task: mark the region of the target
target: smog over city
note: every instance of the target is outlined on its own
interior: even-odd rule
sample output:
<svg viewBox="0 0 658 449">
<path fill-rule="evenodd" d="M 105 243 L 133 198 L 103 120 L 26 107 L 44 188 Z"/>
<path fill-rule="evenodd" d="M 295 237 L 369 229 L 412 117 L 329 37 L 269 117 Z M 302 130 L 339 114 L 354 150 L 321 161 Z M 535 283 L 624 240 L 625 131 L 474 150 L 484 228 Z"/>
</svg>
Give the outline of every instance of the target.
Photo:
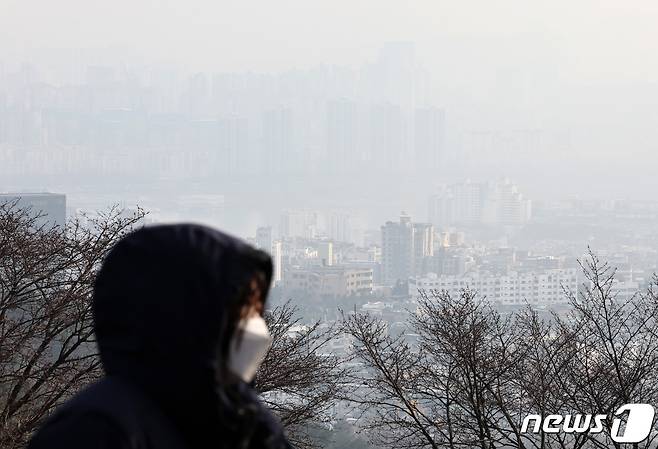
<svg viewBox="0 0 658 449">
<path fill-rule="evenodd" d="M 11 286 L 28 285 L 41 275 L 14 280 L 16 251 L 30 261 L 51 260 L 25 250 L 48 245 L 26 243 L 25 234 L 44 242 L 49 231 L 99 256 L 87 272 L 76 265 L 58 268 L 71 283 L 70 273 L 86 273 L 83 284 L 91 286 L 98 266 L 119 238 L 137 228 L 179 223 L 196 223 L 221 230 L 270 255 L 274 267 L 267 302 L 268 326 L 281 326 L 255 384 L 257 393 L 282 421 L 295 447 L 357 448 L 404 447 L 622 447 L 633 438 L 597 421 L 598 432 L 547 435 L 519 430 L 524 419 L 553 415 L 614 416 L 616 409 L 658 403 L 658 337 L 654 328 L 658 318 L 658 176 L 658 3 L 650 1 L 353 1 L 132 1 L 66 0 L 55 2 L 0 0 L 0 242 L 0 317 L 8 322 L 26 311 Z M 18 449 L 68 393 L 41 406 L 39 393 L 16 380 L 24 358 L 0 363 L 0 445 Z M 268 381 L 280 363 L 298 363 L 308 381 L 290 385 Z M 33 347 L 20 349 L 1 325 L 0 354 L 32 354 Z M 77 358 L 70 383 L 80 388 L 101 365 L 83 371 Z M 313 366 L 280 356 L 310 349 L 317 359 Z M 658 431 L 651 417 L 643 444 L 651 448 Z M 644 436 L 638 417 L 633 428 L 629 414 L 625 428 Z M 62 385 L 50 372 L 39 385 Z M 55 363 L 38 353 L 39 367 Z M 390 380 L 394 370 L 410 385 Z M 459 373 L 453 377 L 437 367 L 449 367 Z M 590 360 L 608 361 L 593 369 Z"/>
</svg>

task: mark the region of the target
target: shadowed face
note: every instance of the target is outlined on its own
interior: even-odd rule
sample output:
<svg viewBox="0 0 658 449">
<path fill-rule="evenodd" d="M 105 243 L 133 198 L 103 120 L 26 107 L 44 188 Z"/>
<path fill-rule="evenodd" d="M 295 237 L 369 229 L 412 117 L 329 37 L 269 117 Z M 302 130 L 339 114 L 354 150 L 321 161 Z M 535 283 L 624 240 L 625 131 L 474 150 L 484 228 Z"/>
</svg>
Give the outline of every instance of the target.
<svg viewBox="0 0 658 449">
<path fill-rule="evenodd" d="M 246 297 L 240 312 L 240 320 L 258 316 L 262 316 L 264 311 L 264 300 L 262 292 L 261 285 L 264 277 L 260 272 L 251 279 L 249 286 L 249 292 Z"/>
</svg>

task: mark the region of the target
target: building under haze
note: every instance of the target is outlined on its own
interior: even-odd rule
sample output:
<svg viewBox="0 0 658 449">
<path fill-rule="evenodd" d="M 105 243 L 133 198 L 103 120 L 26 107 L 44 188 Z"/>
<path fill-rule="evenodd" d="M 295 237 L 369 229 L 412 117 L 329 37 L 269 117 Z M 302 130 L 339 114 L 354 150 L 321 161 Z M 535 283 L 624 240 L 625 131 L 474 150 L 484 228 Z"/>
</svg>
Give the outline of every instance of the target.
<svg viewBox="0 0 658 449">
<path fill-rule="evenodd" d="M 329 241 L 325 241 L 318 243 L 317 248 L 318 256 L 323 266 L 331 266 L 334 264 L 334 260 L 333 243 Z"/>
<path fill-rule="evenodd" d="M 353 225 L 351 216 L 346 213 L 332 211 L 326 214 L 326 229 L 327 237 L 338 242 L 352 242 L 353 238 Z"/>
<path fill-rule="evenodd" d="M 278 174 L 294 170 L 293 149 L 293 116 L 291 108 L 281 107 L 277 108 L 269 109 L 262 113 L 262 141 L 261 154 L 262 160 L 265 164 L 263 168 L 266 174 Z"/>
<path fill-rule="evenodd" d="M 489 215 L 485 215 L 485 222 L 489 221 L 494 224 L 517 226 L 523 225 L 527 223 L 531 216 L 531 201 L 525 198 L 519 191 L 517 186 L 508 179 L 503 180 L 495 183 L 488 188 L 486 201 Z"/>
<path fill-rule="evenodd" d="M 282 237 L 286 237 L 290 238 L 299 237 L 310 239 L 316 236 L 318 229 L 318 213 L 314 211 L 294 210 L 289 209 L 283 211 L 280 216 L 279 235 Z"/>
<path fill-rule="evenodd" d="M 282 265 L 283 261 L 282 254 L 282 242 L 277 240 L 272 243 L 272 248 L 271 255 L 273 262 L 273 283 L 277 284 L 282 281 L 283 277 L 283 267 Z"/>
<path fill-rule="evenodd" d="M 282 244 L 280 240 L 273 240 L 272 226 L 257 227 L 255 239 L 253 241 L 256 247 L 269 253 L 272 259 L 273 265 L 273 282 L 276 284 L 282 281 L 282 277 L 283 269 L 282 265 L 283 261 L 282 256 Z"/>
<path fill-rule="evenodd" d="M 434 253 L 433 233 L 434 235 L 433 225 L 426 223 L 413 223 L 410 216 L 403 212 L 400 216 L 399 222 L 388 222 L 381 227 L 382 237 L 382 280 L 384 284 L 392 284 L 399 280 L 407 280 L 410 276 L 422 275 L 427 261 Z"/>
<path fill-rule="evenodd" d="M 518 226 L 526 224 L 531 216 L 531 201 L 525 198 L 519 191 L 517 186 L 508 179 L 504 179 L 491 183 L 467 181 L 441 186 L 439 193 L 430 196 L 428 208 L 430 221 L 436 226 L 441 227 L 456 225 L 474 226 L 484 224 Z"/>
<path fill-rule="evenodd" d="M 334 172 L 343 172 L 357 169 L 360 158 L 358 143 L 357 124 L 357 107 L 355 102 L 347 99 L 327 101 L 326 134 L 326 149 L 328 168 Z"/>
<path fill-rule="evenodd" d="M 283 286 L 289 292 L 300 292 L 310 297 L 320 297 L 325 296 L 340 297 L 371 294 L 373 287 L 373 270 L 369 268 L 342 266 L 318 266 L 306 268 L 292 267 L 286 270 Z"/>
<path fill-rule="evenodd" d="M 269 252 L 271 250 L 273 242 L 272 227 L 270 226 L 265 226 L 261 227 L 258 227 L 256 231 L 256 238 L 255 242 L 257 247 L 264 250 Z"/>
<path fill-rule="evenodd" d="M 527 303 L 539 305 L 546 305 L 568 303 L 570 299 L 565 294 L 564 289 L 575 294 L 578 289 L 578 270 L 573 268 L 566 269 L 552 269 L 524 272 L 511 271 L 503 275 L 485 272 L 476 272 L 461 276 L 449 275 L 439 276 L 433 273 L 420 277 L 409 279 L 409 294 L 417 299 L 420 295 L 419 288 L 431 295 L 431 290 L 438 292 L 445 291 L 454 297 L 459 296 L 463 288 L 467 288 L 477 291 L 478 295 L 495 304 L 504 305 L 521 305 Z"/>
<path fill-rule="evenodd" d="M 432 107 L 417 108 L 415 112 L 414 123 L 414 144 L 416 169 L 420 171 L 431 171 L 438 175 L 437 169 L 444 174 L 446 167 L 442 167 L 441 163 L 445 161 L 445 149 L 444 145 L 445 139 L 445 114 L 443 109 Z"/>
<path fill-rule="evenodd" d="M 47 225 L 65 226 L 66 222 L 66 195 L 54 193 L 6 193 L 0 195 L 0 204 L 16 202 L 16 206 L 23 209 L 29 209 L 31 214 L 39 217 L 36 222 L 37 225 Z"/>
<path fill-rule="evenodd" d="M 369 156 L 372 166 L 377 169 L 380 174 L 399 172 L 401 168 L 410 166 L 411 162 L 409 155 L 409 117 L 399 105 L 390 103 L 372 105 L 370 112 L 370 149 Z"/>
</svg>

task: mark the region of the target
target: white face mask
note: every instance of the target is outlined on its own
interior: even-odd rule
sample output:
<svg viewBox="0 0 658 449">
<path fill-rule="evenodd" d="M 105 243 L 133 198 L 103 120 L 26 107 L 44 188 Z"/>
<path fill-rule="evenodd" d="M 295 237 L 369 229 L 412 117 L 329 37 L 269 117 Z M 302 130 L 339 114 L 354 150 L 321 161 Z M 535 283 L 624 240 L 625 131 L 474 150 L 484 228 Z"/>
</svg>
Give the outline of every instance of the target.
<svg viewBox="0 0 658 449">
<path fill-rule="evenodd" d="M 251 382 L 255 376 L 257 370 L 270 347 L 272 342 L 272 338 L 267 328 L 265 320 L 259 316 L 255 316 L 243 320 L 239 323 L 235 333 L 230 343 L 228 363 L 229 370 L 246 382 Z"/>
</svg>

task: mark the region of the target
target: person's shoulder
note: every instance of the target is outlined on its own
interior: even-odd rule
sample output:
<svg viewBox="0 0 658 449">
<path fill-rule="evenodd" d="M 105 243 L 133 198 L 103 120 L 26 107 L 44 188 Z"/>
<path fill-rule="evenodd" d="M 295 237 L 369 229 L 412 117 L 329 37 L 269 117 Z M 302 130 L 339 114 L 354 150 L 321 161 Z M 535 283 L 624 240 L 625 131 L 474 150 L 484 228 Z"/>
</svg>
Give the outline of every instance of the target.
<svg viewBox="0 0 658 449">
<path fill-rule="evenodd" d="M 118 390 L 114 383 L 102 379 L 85 387 L 61 406 L 47 419 L 33 436 L 27 449 L 90 448 L 96 448 L 101 449 L 115 447 L 120 449 L 129 448 L 129 438 L 126 431 L 120 423 L 113 418 L 113 397 L 117 396 Z"/>
<path fill-rule="evenodd" d="M 99 413 L 90 412 L 86 413 L 67 413 L 47 422 L 35 433 L 30 442 L 27 449 L 126 449 L 132 448 L 129 437 L 124 432 L 112 419 Z"/>
<path fill-rule="evenodd" d="M 35 435 L 29 449 L 90 447 L 99 449 L 115 447 L 120 449 L 156 447 L 168 449 L 183 449 L 185 445 L 176 431 L 172 428 L 171 424 L 154 403 L 136 387 L 123 380 L 111 377 L 106 377 L 86 387 L 63 405 L 46 421 Z"/>
<path fill-rule="evenodd" d="M 249 397 L 256 405 L 258 409 L 256 425 L 254 429 L 254 434 L 250 445 L 250 449 L 258 449 L 262 448 L 273 449 L 291 449 L 292 447 L 287 437 L 283 424 L 277 415 L 272 410 L 271 411 L 253 389 L 249 389 Z"/>
</svg>

